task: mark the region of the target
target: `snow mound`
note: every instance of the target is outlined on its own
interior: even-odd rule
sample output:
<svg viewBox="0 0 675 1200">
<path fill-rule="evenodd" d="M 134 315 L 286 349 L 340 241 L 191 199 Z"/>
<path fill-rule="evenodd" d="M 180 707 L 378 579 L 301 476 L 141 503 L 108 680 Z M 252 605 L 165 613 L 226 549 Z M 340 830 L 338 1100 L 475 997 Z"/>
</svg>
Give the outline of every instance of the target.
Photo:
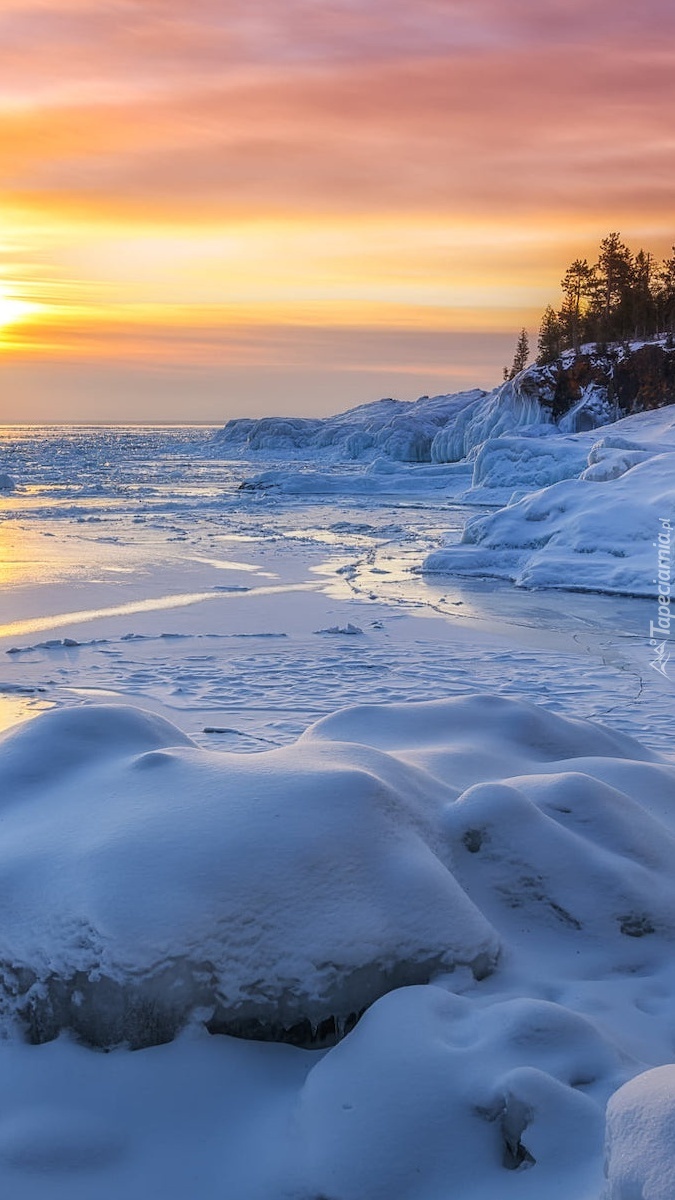
<svg viewBox="0 0 675 1200">
<path fill-rule="evenodd" d="M 607 1183 L 606 1200 L 670 1200 L 675 1193 L 675 1141 L 673 1137 L 675 1122 L 675 1066 L 667 1065 L 643 1073 L 626 1084 L 613 1095 L 607 1107 L 606 1146 L 605 1150 Z"/>
<path fill-rule="evenodd" d="M 0 873 L 4 918 L 0 942 L 1 1010 L 5 1026 L 18 1021 L 31 1041 L 45 1042 L 67 1027 L 90 1044 L 143 1046 L 170 1040 L 192 1015 L 206 1022 L 211 1031 L 309 1044 L 335 1040 L 381 995 L 464 967 L 478 980 L 497 969 L 500 950 L 545 971 L 547 962 L 568 974 L 647 962 L 675 935 L 675 769 L 623 736 L 516 701 L 477 695 L 433 703 L 350 708 L 311 727 L 294 746 L 243 756 L 199 749 L 169 723 L 138 710 L 97 706 L 48 713 L 0 737 L 0 788 L 3 822 Z"/>
<path fill-rule="evenodd" d="M 310 1071 L 301 1093 L 297 1116 L 306 1152 L 306 1195 L 376 1200 L 407 1197 L 532 1198 L 588 1195 L 589 1163 L 601 1157 L 603 1112 L 595 1097 L 579 1090 L 579 1081 L 610 1077 L 621 1067 L 618 1053 L 587 1020 L 552 1003 L 521 999 L 499 1002 L 483 1011 L 468 998 L 431 987 L 402 989 L 377 1001 L 346 1040 L 332 1050 Z M 565 1184 L 559 1193 L 553 1181 L 563 1178 Z"/>
</svg>

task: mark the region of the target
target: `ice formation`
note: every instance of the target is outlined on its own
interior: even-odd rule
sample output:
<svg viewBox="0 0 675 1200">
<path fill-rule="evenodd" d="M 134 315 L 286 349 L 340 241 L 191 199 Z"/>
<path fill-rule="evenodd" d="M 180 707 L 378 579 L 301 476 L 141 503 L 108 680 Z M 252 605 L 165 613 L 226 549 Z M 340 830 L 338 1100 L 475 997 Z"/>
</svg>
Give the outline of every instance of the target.
<svg viewBox="0 0 675 1200">
<path fill-rule="evenodd" d="M 414 403 L 384 399 L 325 419 L 270 417 L 255 421 L 241 419 L 230 421 L 216 437 L 214 445 L 223 456 L 295 459 L 331 463 L 382 458 L 401 463 L 451 463 L 462 459 L 486 438 L 533 424 L 545 423 L 548 418 L 535 396 L 522 386 L 522 376 L 489 393 L 476 389 L 462 393 L 423 397 Z"/>
<path fill-rule="evenodd" d="M 386 400 L 322 420 L 268 418 L 255 422 L 230 422 L 215 440 L 220 454 L 291 459 L 298 464 L 264 471 L 241 484 L 245 490 L 277 491 L 291 495 L 320 494 L 362 496 L 437 492 L 459 502 L 491 506 L 499 511 L 467 522 L 462 540 L 428 554 L 422 565 L 423 572 L 509 579 L 522 587 L 556 587 L 653 597 L 656 560 L 653 547 L 663 523 L 675 524 L 675 408 L 671 385 L 675 352 L 657 343 L 603 351 L 588 346 L 577 356 L 568 351 L 556 364 L 528 368 L 490 393 L 468 392 L 452 396 L 424 397 L 412 404 Z"/>
<path fill-rule="evenodd" d="M 517 437 L 490 438 L 476 452 L 471 486 L 462 498 L 498 506 L 495 512 L 468 520 L 461 542 L 433 551 L 423 562 L 425 572 L 508 579 L 523 587 L 573 589 L 655 597 L 659 535 L 675 526 L 675 404 L 655 410 L 636 414 L 599 429 L 565 436 L 552 427 L 549 433 L 527 428 Z"/>
<path fill-rule="evenodd" d="M 488 393 L 478 390 L 421 398 L 414 403 L 388 399 L 366 404 L 328 418 L 270 417 L 232 420 L 216 435 L 214 446 L 227 457 L 262 457 L 331 462 L 370 461 L 379 457 L 405 463 L 453 463 L 473 456 L 486 441 L 525 430 L 571 434 L 588 431 L 611 423 L 631 413 L 647 411 L 672 402 L 675 352 L 662 341 L 648 344 L 637 343 L 602 350 L 595 346 L 584 346 L 578 354 L 569 351 L 547 366 L 532 366 Z"/>
</svg>

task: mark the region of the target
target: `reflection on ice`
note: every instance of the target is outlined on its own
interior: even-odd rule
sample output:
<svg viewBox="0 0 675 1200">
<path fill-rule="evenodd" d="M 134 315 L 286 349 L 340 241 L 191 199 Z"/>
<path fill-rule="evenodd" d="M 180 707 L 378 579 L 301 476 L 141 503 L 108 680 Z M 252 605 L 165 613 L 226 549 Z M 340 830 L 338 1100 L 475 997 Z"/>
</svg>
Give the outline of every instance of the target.
<svg viewBox="0 0 675 1200">
<path fill-rule="evenodd" d="M 133 601 L 121 605 L 62 613 L 10 622 L 0 626 L 0 638 L 49 630 L 110 617 L 173 609 L 188 606 L 210 600 L 222 600 L 236 597 L 238 593 L 219 590 L 212 590 L 199 593 L 182 593 Z M 302 583 L 250 589 L 246 596 L 312 590 L 320 585 L 311 583 Z"/>
<path fill-rule="evenodd" d="M 225 560 L 217 558 L 211 558 L 199 555 L 188 555 L 189 561 L 199 562 L 213 567 L 218 570 L 235 570 L 256 573 L 260 577 L 271 578 L 275 577 L 274 573 L 263 571 L 259 564 L 247 563 L 231 560 Z"/>
<path fill-rule="evenodd" d="M 7 693 L 2 691 L 2 685 L 0 685 L 0 732 L 52 708 L 52 703 L 31 694 L 31 689 L 27 689 L 25 695 L 18 691 Z"/>
</svg>

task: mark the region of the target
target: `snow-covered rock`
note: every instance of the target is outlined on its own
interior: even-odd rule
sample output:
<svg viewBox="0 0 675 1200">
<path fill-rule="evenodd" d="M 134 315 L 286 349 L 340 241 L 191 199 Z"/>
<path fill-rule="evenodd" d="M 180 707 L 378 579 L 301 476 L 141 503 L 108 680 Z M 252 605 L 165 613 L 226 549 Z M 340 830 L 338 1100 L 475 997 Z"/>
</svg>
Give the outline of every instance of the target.
<svg viewBox="0 0 675 1200">
<path fill-rule="evenodd" d="M 0 864 L 3 923 L 0 939 L 1 1009 L 5 1026 L 17 1020 L 32 1041 L 43 1042 L 68 1027 L 89 1043 L 147 1045 L 168 1040 L 195 1013 L 215 1032 L 294 1041 L 333 1040 L 382 994 L 463 968 L 479 980 L 498 969 L 499 955 L 566 976 L 651 960 L 675 934 L 675 769 L 624 736 L 511 700 L 482 696 L 413 705 L 371 706 L 345 710 L 313 726 L 294 746 L 245 756 L 202 750 L 164 720 L 137 710 L 100 706 L 61 710 L 40 717 L 0 737 L 0 788 L 3 823 Z"/>
<path fill-rule="evenodd" d="M 463 963 L 482 974 L 494 965 L 500 941 L 439 856 L 436 813 L 446 791 L 380 751 L 312 739 L 289 748 L 249 757 L 198 750 L 170 724 L 134 709 L 95 707 L 50 713 L 1 737 L 0 774 L 5 834 L 0 855 L 0 890 L 6 902 L 0 953 L 5 1004 L 15 1005 L 34 1040 L 45 1040 L 66 1026 L 94 1044 L 167 1041 L 195 1008 L 205 1009 L 213 1029 L 263 1036 L 308 1036 L 308 1027 L 353 1018 L 383 992 Z"/>
<path fill-rule="evenodd" d="M 517 998 L 483 1009 L 472 1000 L 432 987 L 401 989 L 377 1001 L 351 1035 L 312 1068 L 303 1087 L 296 1117 L 305 1146 L 306 1195 L 376 1200 L 447 1197 L 451 1200 L 497 1200 L 510 1195 L 522 1200 L 593 1195 L 586 1188 L 598 1170 L 602 1141 L 603 1109 L 592 1083 L 581 1092 L 578 1081 L 606 1080 L 621 1069 L 620 1055 L 590 1022 L 552 1003 Z"/>
</svg>

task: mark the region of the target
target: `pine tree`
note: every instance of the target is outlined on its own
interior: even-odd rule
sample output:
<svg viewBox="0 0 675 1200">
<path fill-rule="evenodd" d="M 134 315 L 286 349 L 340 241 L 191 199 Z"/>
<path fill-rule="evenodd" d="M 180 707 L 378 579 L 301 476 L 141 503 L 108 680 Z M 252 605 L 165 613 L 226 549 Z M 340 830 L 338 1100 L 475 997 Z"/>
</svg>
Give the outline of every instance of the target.
<svg viewBox="0 0 675 1200">
<path fill-rule="evenodd" d="M 518 373 L 524 369 L 527 364 L 529 357 L 529 340 L 527 332 L 524 327 L 520 333 L 516 345 L 513 361 L 510 369 L 504 368 L 504 380 L 512 380 Z"/>
<path fill-rule="evenodd" d="M 632 334 L 635 338 L 645 338 L 657 328 L 657 307 L 654 266 L 653 259 L 650 253 L 640 249 L 634 259 L 631 285 L 627 301 L 631 316 Z"/>
<path fill-rule="evenodd" d="M 599 320 L 599 334 L 609 340 L 620 338 L 626 333 L 626 308 L 633 281 L 633 263 L 631 251 L 620 239 L 620 234 L 612 232 L 601 242 L 596 273 L 597 287 L 594 307 Z"/>
<path fill-rule="evenodd" d="M 657 331 L 664 331 L 668 333 L 675 333 L 675 244 L 672 248 L 672 256 L 661 264 L 657 277 L 656 289 Z"/>
<path fill-rule="evenodd" d="M 563 297 L 562 306 L 557 312 L 549 305 L 543 315 L 538 342 L 538 364 L 550 363 L 568 348 L 578 352 L 583 341 L 595 341 L 599 353 L 609 352 L 613 342 L 629 344 L 631 339 L 649 339 L 664 333 L 675 334 L 675 245 L 671 257 L 658 265 L 650 252 L 641 249 L 635 254 L 622 242 L 619 233 L 610 233 L 601 241 L 597 263 L 590 266 L 586 259 L 576 259 L 567 270 L 561 282 Z M 504 378 L 512 378 L 520 367 L 520 358 L 511 369 L 505 367 Z"/>
<path fill-rule="evenodd" d="M 560 357 L 562 333 L 559 316 L 549 304 L 544 312 L 538 336 L 538 350 L 537 365 L 545 365 Z"/>
<path fill-rule="evenodd" d="M 559 315 L 559 321 L 561 328 L 561 339 L 565 348 L 571 348 L 578 351 L 585 334 L 585 318 L 593 295 L 595 279 L 595 268 L 590 266 L 586 259 L 576 259 L 567 270 L 561 284 L 563 295 L 563 305 Z"/>
</svg>

